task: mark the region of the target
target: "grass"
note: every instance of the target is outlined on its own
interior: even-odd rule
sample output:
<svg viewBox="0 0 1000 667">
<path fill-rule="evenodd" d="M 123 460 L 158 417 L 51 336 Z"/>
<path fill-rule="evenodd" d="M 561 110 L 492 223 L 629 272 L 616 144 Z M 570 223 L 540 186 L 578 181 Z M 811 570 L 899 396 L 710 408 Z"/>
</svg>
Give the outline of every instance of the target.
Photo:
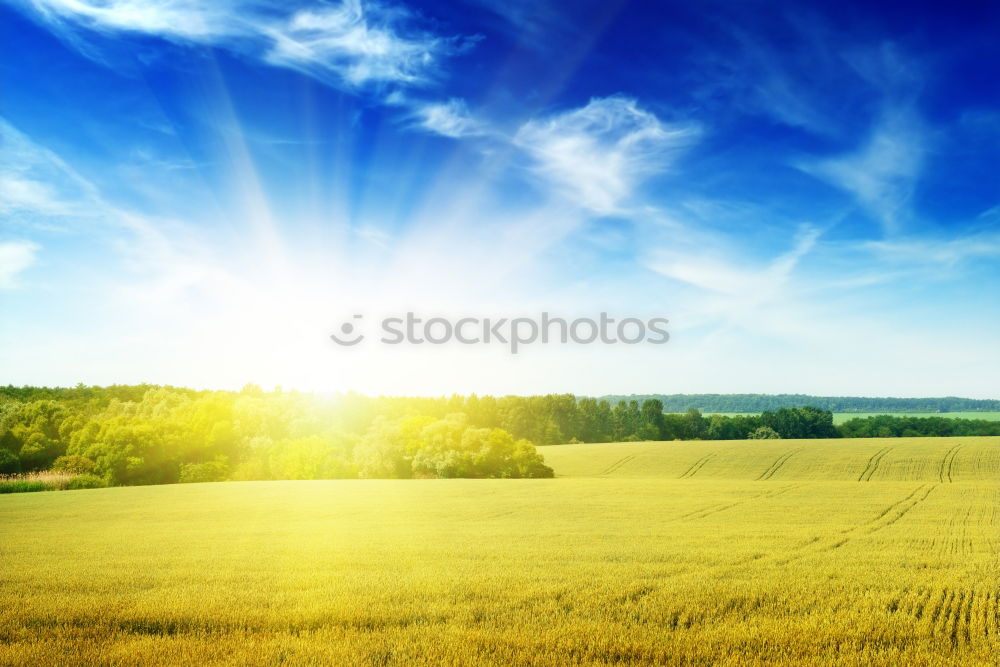
<svg viewBox="0 0 1000 667">
<path fill-rule="evenodd" d="M 638 443 L 545 448 L 545 455 L 560 477 L 553 480 L 373 480 L 199 484 L 4 496 L 0 506 L 0 664 L 424 664 L 694 664 L 993 665 L 1000 646 L 1000 438 Z"/>
<path fill-rule="evenodd" d="M 10 480 L 8 481 L 0 481 L 0 494 L 46 491 L 51 490 L 55 488 L 45 482 L 24 480 Z"/>
<path fill-rule="evenodd" d="M 79 475 L 71 473 L 46 471 L 29 473 L 0 475 L 0 494 L 58 490 L 65 490 L 73 479 Z"/>
</svg>

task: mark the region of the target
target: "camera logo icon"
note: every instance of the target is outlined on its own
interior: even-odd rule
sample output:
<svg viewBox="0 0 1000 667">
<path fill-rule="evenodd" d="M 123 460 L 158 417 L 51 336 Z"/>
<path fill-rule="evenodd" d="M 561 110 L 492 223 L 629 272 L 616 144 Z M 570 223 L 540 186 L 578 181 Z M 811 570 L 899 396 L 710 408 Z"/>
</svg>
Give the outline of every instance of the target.
<svg viewBox="0 0 1000 667">
<path fill-rule="evenodd" d="M 359 343 L 364 339 L 364 335 L 360 333 L 355 334 L 356 330 L 356 325 L 349 321 L 344 323 L 340 326 L 339 330 L 343 338 L 336 333 L 331 334 L 330 337 L 333 341 L 342 346 L 353 346 Z M 354 320 L 359 320 L 364 317 L 360 314 L 355 314 L 353 317 Z"/>
</svg>

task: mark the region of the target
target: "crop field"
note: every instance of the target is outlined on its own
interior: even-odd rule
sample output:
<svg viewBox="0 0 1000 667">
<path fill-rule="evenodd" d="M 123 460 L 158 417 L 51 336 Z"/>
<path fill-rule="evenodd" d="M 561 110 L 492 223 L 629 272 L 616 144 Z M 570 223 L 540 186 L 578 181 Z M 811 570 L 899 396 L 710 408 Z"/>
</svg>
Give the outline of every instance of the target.
<svg viewBox="0 0 1000 667">
<path fill-rule="evenodd" d="M 548 447 L 541 450 L 558 475 L 550 480 L 378 480 L 214 483 L 0 495 L 0 664 L 452 664 L 682 664 L 995 665 L 1000 644 L 1000 438 L 901 439 L 631 443 Z"/>
</svg>

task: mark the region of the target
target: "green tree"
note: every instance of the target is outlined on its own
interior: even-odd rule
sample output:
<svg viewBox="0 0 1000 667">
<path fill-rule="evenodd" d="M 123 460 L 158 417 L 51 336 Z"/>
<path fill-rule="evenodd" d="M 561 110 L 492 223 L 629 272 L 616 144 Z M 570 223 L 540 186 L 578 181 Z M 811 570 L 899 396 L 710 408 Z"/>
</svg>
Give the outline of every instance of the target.
<svg viewBox="0 0 1000 667">
<path fill-rule="evenodd" d="M 684 433 L 687 439 L 702 439 L 706 436 L 708 425 L 699 410 L 695 408 L 689 408 L 684 417 Z"/>
<path fill-rule="evenodd" d="M 76 455 L 65 455 L 57 458 L 53 463 L 51 468 L 55 471 L 79 474 L 89 474 L 94 472 L 96 466 L 94 462 L 84 457 Z"/>
<path fill-rule="evenodd" d="M 768 426 L 761 426 L 748 435 L 749 439 L 780 439 L 781 437 L 777 431 Z"/>
<path fill-rule="evenodd" d="M 638 434 L 641 439 L 646 440 L 661 440 L 665 438 L 666 429 L 662 402 L 657 399 L 647 399 L 642 403 L 641 410 L 641 426 Z"/>
<path fill-rule="evenodd" d="M 15 474 L 21 472 L 21 466 L 19 457 L 9 450 L 0 448 L 0 474 Z"/>
</svg>

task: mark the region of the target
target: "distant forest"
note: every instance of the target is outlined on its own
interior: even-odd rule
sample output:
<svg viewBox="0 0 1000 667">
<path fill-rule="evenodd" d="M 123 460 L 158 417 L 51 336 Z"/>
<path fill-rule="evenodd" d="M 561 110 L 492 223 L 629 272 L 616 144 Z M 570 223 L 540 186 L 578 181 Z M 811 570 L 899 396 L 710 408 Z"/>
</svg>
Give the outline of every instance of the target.
<svg viewBox="0 0 1000 667">
<path fill-rule="evenodd" d="M 836 413 L 938 413 L 961 412 L 1000 412 L 1000 400 L 951 397 L 923 398 L 865 397 L 827 397 L 797 394 L 670 394 L 640 394 L 636 395 L 606 395 L 598 398 L 613 404 L 622 401 L 656 399 L 662 403 L 665 412 L 682 413 L 693 408 L 705 413 L 758 413 L 808 405 Z"/>
</svg>

